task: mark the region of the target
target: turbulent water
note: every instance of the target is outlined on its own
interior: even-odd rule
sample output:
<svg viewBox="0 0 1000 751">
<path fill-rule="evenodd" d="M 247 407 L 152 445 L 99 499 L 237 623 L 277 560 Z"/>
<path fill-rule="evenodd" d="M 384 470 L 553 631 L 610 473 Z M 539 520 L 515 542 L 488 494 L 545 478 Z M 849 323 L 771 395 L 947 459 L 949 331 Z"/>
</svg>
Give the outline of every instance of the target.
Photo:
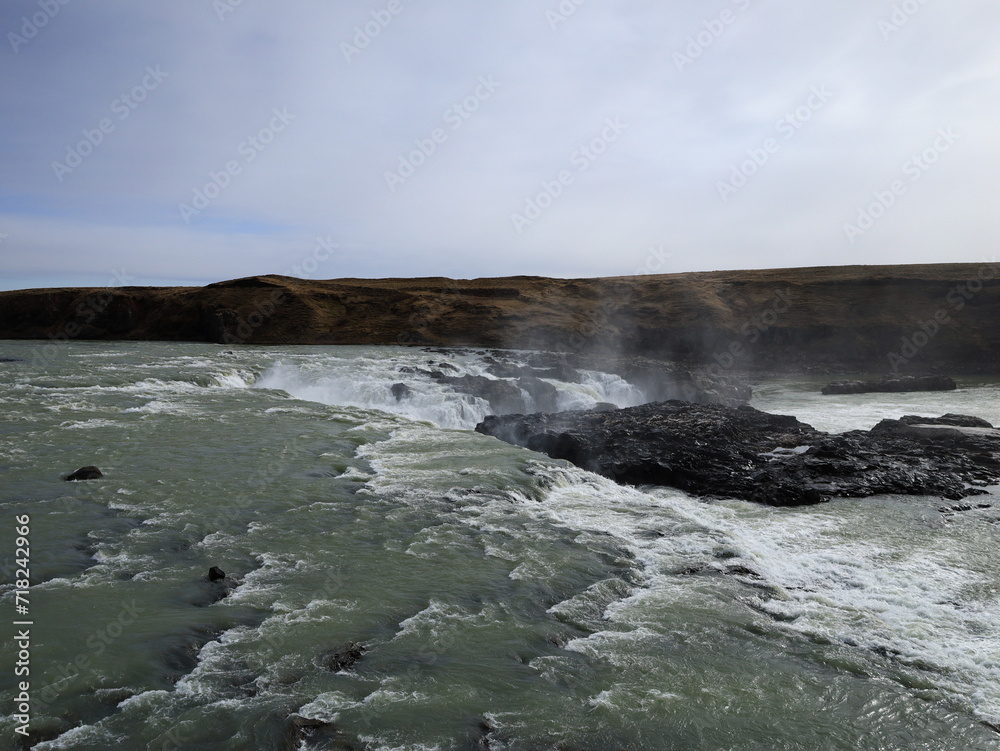
<svg viewBox="0 0 1000 751">
<path fill-rule="evenodd" d="M 30 726 L 40 750 L 357 748 L 362 749 L 688 749 L 697 751 L 803 749 L 998 749 L 1000 716 L 1000 574 L 994 560 L 1000 535 L 1000 505 L 955 513 L 940 498 L 886 497 L 780 510 L 737 501 L 706 502 L 669 489 L 631 488 L 470 431 L 489 406 L 407 369 L 445 361 L 462 373 L 483 374 L 482 353 L 452 355 L 394 348 L 327 347 L 225 350 L 204 344 L 0 343 L 0 377 L 4 587 L 1 747 L 19 748 L 15 667 L 15 519 L 30 515 Z M 969 381 L 951 393 L 820 397 L 815 381 L 760 383 L 754 405 L 832 430 L 872 427 L 882 416 L 960 412 L 1000 422 L 997 383 Z M 553 382 L 565 408 L 642 402 L 641 392 L 615 376 L 587 372 L 580 384 Z M 330 670 L 330 653 L 354 642 L 365 646 L 364 655 L 348 670 Z M 61 475 L 91 463 L 106 472 L 99 481 L 66 484 Z M 334 724 L 310 739 L 290 725 L 291 714 Z M 205 573 L 217 564 L 235 586 L 225 599 Z M 388 389 L 403 381 L 413 396 L 398 402 Z"/>
</svg>

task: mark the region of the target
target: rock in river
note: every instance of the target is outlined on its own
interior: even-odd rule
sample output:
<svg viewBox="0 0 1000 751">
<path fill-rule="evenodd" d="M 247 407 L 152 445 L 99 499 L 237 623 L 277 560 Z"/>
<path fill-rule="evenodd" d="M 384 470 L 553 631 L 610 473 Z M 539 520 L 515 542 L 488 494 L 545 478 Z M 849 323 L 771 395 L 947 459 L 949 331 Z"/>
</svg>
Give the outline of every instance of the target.
<svg viewBox="0 0 1000 751">
<path fill-rule="evenodd" d="M 66 476 L 64 479 L 70 482 L 99 479 L 104 476 L 101 470 L 95 466 L 87 466 L 81 468 Z"/>
<path fill-rule="evenodd" d="M 922 391 L 938 391 L 955 390 L 958 386 L 953 379 L 947 376 L 903 376 L 899 377 L 886 377 L 876 381 L 845 380 L 829 384 L 822 389 L 823 395 L 840 394 L 883 393 L 896 393 Z"/>
<path fill-rule="evenodd" d="M 869 431 L 853 431 L 840 435 L 825 434 L 793 417 L 768 414 L 747 406 L 699 405 L 673 400 L 611 411 L 581 411 L 550 414 L 489 416 L 475 430 L 570 462 L 623 483 L 671 486 L 699 496 L 737 498 L 778 506 L 793 506 L 822 502 L 834 497 L 864 497 L 879 494 L 939 495 L 953 500 L 985 492 L 968 484 L 995 483 L 1000 477 L 1000 432 L 980 419 L 952 415 L 941 418 L 908 417 L 882 423 Z"/>
<path fill-rule="evenodd" d="M 333 672 L 337 672 L 351 669 L 354 665 L 364 654 L 368 648 L 363 644 L 351 642 L 325 653 L 321 658 L 321 664 L 329 670 Z"/>
</svg>

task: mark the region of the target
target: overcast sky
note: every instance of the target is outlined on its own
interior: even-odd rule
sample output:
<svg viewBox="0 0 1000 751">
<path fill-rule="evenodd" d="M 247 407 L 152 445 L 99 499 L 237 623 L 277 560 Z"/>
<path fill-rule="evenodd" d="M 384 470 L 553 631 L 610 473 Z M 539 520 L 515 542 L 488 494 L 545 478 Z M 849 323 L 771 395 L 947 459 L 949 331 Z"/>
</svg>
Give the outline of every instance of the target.
<svg viewBox="0 0 1000 751">
<path fill-rule="evenodd" d="M 273 272 L 310 278 L 535 275 L 577 277 L 702 270 L 875 263 L 975 262 L 995 255 L 1000 234 L 996 188 L 1000 165 L 1000 5 L 994 0 L 843 0 L 827 3 L 780 0 L 510 0 L 494 3 L 423 0 L 330 1 L 202 0 L 4 0 L 0 44 L 3 108 L 0 196 L 0 287 L 203 283 Z"/>
</svg>

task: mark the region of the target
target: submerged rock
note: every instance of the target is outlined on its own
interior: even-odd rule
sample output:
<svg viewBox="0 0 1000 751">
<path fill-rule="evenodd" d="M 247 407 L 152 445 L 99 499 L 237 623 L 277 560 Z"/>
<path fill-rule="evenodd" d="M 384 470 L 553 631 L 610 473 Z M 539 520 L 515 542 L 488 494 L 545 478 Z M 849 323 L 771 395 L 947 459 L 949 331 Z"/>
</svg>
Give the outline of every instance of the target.
<svg viewBox="0 0 1000 751">
<path fill-rule="evenodd" d="M 1000 439 L 1000 431 L 981 418 L 949 414 L 938 418 L 929 418 L 914 416 L 905 416 L 898 420 L 884 419 L 872 429 L 873 433 L 894 435 L 929 443 L 946 441 L 955 442 L 962 442 L 970 438 L 989 438 Z"/>
<path fill-rule="evenodd" d="M 356 748 L 348 739 L 344 737 L 337 727 L 332 723 L 317 719 L 307 718 L 297 714 L 292 714 L 285 721 L 285 747 L 289 751 L 297 751 L 303 748 L 318 748 L 345 751 Z"/>
<path fill-rule="evenodd" d="M 104 475 L 102 471 L 96 466 L 87 466 L 81 468 L 66 476 L 64 480 L 69 482 L 82 481 L 102 478 Z"/>
<path fill-rule="evenodd" d="M 664 485 L 702 496 L 738 498 L 778 506 L 795 506 L 822 502 L 834 497 L 862 497 L 880 494 L 938 495 L 954 500 L 986 492 L 968 485 L 1000 480 L 1000 432 L 979 419 L 950 415 L 939 418 L 905 417 L 898 421 L 885 421 L 870 431 L 854 431 L 840 435 L 825 434 L 791 416 L 771 415 L 746 406 L 700 405 L 672 400 L 612 411 L 581 411 L 550 414 L 489 416 L 475 430 L 573 463 L 622 483 Z M 920 428 L 936 420 L 944 420 L 943 430 L 962 430 L 960 441 L 952 436 L 930 436 Z"/>
<path fill-rule="evenodd" d="M 528 394 L 531 400 L 532 411 L 541 412 L 550 412 L 558 410 L 557 402 L 558 390 L 553 384 L 536 377 L 525 376 L 518 379 L 516 383 L 518 387 Z"/>
<path fill-rule="evenodd" d="M 351 642 L 343 646 L 325 653 L 321 658 L 321 664 L 332 672 L 337 672 L 350 669 L 363 655 L 367 649 L 365 645 L 353 642 Z"/>
<path fill-rule="evenodd" d="M 397 401 L 400 401 L 411 396 L 412 394 L 412 389 L 405 383 L 400 382 L 394 384 L 390 387 L 390 391 Z"/>
<path fill-rule="evenodd" d="M 551 382 L 580 383 L 583 379 L 582 371 L 596 371 L 621 378 L 644 396 L 643 401 L 660 401 L 676 399 L 698 403 L 736 406 L 747 403 L 753 392 L 741 377 L 727 375 L 715 376 L 671 362 L 638 357 L 613 357 L 566 353 L 536 352 L 523 359 L 513 359 L 510 353 L 492 351 L 483 359 L 494 379 L 481 375 L 450 375 L 439 369 L 431 371 L 407 366 L 399 368 L 399 372 L 423 375 L 460 393 L 472 395 L 487 401 L 493 414 L 509 414 L 557 411 L 559 389 Z"/>
<path fill-rule="evenodd" d="M 955 390 L 958 386 L 953 379 L 947 376 L 903 376 L 899 377 L 886 377 L 876 381 L 847 380 L 830 383 L 821 390 L 823 395 L 842 394 L 881 393 L 895 393 L 921 391 L 938 391 Z"/>
<path fill-rule="evenodd" d="M 528 408 L 522 390 L 511 381 L 500 379 L 491 379 L 484 376 L 469 375 L 459 376 L 447 376 L 439 371 L 433 371 L 430 375 L 432 379 L 439 383 L 449 385 L 456 391 L 481 398 L 488 402 L 494 412 L 503 414 L 519 412 L 525 412 Z"/>
</svg>

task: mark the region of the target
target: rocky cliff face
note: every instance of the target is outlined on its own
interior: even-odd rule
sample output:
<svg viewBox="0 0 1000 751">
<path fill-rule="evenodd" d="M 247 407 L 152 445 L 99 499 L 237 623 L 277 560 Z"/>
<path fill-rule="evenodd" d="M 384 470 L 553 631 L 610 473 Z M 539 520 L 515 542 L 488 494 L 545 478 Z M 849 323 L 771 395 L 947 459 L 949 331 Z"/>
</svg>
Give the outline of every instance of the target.
<svg viewBox="0 0 1000 751">
<path fill-rule="evenodd" d="M 627 355 L 694 363 L 713 376 L 760 371 L 991 372 L 1000 366 L 1000 264 L 945 264 L 914 266 L 868 266 L 702 273 L 570 280 L 529 277 L 465 280 L 443 278 L 309 281 L 277 276 L 259 276 L 192 288 L 139 288 L 55 289 L 0 292 L 0 338 L 178 340 L 241 344 L 421 344 L 538 349 L 585 355 Z"/>
</svg>

